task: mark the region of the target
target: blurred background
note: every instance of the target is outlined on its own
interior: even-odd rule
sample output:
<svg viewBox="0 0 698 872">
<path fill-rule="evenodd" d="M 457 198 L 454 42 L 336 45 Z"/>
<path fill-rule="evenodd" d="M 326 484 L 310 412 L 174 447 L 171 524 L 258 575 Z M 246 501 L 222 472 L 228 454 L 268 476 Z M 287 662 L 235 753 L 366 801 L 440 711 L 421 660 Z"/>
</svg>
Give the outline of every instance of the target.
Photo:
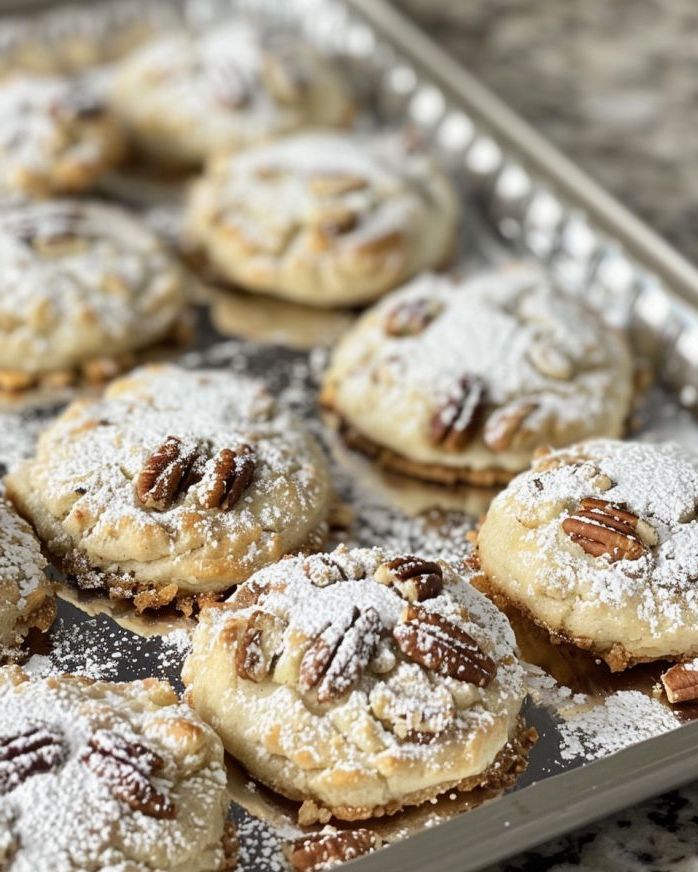
<svg viewBox="0 0 698 872">
<path fill-rule="evenodd" d="M 691 0 L 450 0 L 392 0 L 442 45 L 560 148 L 695 261 L 698 257 L 698 2 Z"/>
</svg>

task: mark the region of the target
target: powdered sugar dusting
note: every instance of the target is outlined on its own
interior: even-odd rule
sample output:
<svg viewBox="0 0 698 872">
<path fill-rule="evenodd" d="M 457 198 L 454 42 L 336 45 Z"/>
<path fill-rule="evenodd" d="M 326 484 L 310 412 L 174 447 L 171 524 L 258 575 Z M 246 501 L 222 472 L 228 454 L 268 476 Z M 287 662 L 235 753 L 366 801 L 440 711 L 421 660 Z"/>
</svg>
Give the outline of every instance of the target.
<svg viewBox="0 0 698 872">
<path fill-rule="evenodd" d="M 535 550 L 521 556 L 523 566 L 543 553 L 549 556 L 549 567 L 540 579 L 551 589 L 564 590 L 570 595 L 579 588 L 581 578 L 590 588 L 590 598 L 614 606 L 634 604 L 639 617 L 656 633 L 660 627 L 674 629 L 691 620 L 698 603 L 698 524 L 698 456 L 672 443 L 657 444 L 596 440 L 542 459 L 540 464 L 514 481 L 507 494 L 497 498 L 495 504 L 511 498 L 524 513 L 530 512 L 532 528 L 525 536 L 537 545 Z M 612 562 L 597 557 L 591 572 L 581 549 L 560 546 L 566 540 L 560 522 L 575 511 L 582 498 L 597 497 L 624 505 L 656 530 L 657 542 L 638 559 Z M 610 480 L 610 487 L 598 488 L 599 475 Z M 544 522 L 535 522 L 539 512 Z M 562 464 L 555 465 L 558 455 Z"/>
<path fill-rule="evenodd" d="M 611 695 L 601 704 L 595 705 L 587 711 L 576 715 L 561 723 L 559 727 L 561 739 L 560 752 L 563 762 L 581 758 L 588 761 L 599 759 L 637 743 L 677 728 L 681 723 L 674 713 L 659 702 L 638 691 L 620 691 Z"/>
</svg>

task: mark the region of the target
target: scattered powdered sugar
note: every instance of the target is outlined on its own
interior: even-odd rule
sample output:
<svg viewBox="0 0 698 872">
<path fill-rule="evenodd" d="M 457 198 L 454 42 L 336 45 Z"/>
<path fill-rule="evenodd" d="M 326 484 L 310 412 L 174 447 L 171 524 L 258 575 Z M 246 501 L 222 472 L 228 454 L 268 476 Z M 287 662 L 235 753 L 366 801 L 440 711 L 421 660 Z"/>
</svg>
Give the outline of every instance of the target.
<svg viewBox="0 0 698 872">
<path fill-rule="evenodd" d="M 300 833 L 290 827 L 281 827 L 275 826 L 261 819 L 252 817 L 240 809 L 236 815 L 236 822 L 239 845 L 239 867 L 244 870 L 254 870 L 254 872 L 287 872 L 288 866 L 283 853 L 284 842 L 297 837 Z"/>
<path fill-rule="evenodd" d="M 582 758 L 589 761 L 601 758 L 637 743 L 677 728 L 681 723 L 674 713 L 660 702 L 638 691 L 618 691 L 607 698 L 604 702 L 561 722 L 559 726 L 560 738 L 560 753 L 562 760 L 567 761 Z"/>
</svg>

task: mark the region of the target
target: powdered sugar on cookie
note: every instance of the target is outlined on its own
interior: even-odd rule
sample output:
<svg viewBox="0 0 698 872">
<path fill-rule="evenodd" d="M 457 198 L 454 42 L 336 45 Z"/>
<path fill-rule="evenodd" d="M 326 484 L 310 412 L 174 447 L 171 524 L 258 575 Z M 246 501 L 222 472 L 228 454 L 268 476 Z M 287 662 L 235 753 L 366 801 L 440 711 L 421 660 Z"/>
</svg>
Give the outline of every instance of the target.
<svg viewBox="0 0 698 872">
<path fill-rule="evenodd" d="M 72 677 L 52 677 L 32 681 L 17 668 L 0 670 L 0 748 L 9 753 L 0 755 L 0 812 L 10 838 L 0 841 L 0 859 L 18 871 L 48 868 L 69 872 L 91 869 L 143 868 L 205 870 L 224 867 L 224 823 L 228 805 L 222 747 L 216 737 L 186 706 L 180 705 L 168 684 L 151 679 L 129 684 L 111 684 Z"/>
</svg>

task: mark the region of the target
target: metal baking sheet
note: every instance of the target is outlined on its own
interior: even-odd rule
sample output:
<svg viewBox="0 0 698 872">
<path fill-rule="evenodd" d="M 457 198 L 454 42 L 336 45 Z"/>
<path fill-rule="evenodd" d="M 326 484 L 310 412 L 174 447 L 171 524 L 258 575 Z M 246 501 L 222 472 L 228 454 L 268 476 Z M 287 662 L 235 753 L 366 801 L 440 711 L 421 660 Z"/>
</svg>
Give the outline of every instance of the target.
<svg viewBox="0 0 698 872">
<path fill-rule="evenodd" d="M 302 29 L 323 50 L 337 55 L 366 99 L 365 124 L 411 125 L 450 170 L 466 205 L 457 267 L 467 270 L 524 256 L 538 259 L 570 294 L 582 294 L 613 322 L 628 327 L 640 366 L 656 374 L 657 385 L 644 395 L 632 422 L 633 436 L 649 439 L 675 438 L 695 445 L 698 427 L 690 411 L 698 406 L 698 277 L 694 268 L 582 174 L 382 0 L 193 0 L 176 4 L 151 3 L 152 21 L 180 19 L 195 27 L 237 12 L 274 19 Z M 524 716 L 541 734 L 526 771 L 509 793 L 450 796 L 374 824 L 390 847 L 351 865 L 357 869 L 474 870 L 633 802 L 698 777 L 697 726 L 698 707 L 673 712 L 658 700 L 656 689 L 661 666 L 644 666 L 615 677 L 586 653 L 552 643 L 520 615 L 511 614 L 523 656 L 530 665 L 532 691 Z M 342 506 L 333 535 L 336 541 L 390 544 L 459 560 L 468 552 L 469 534 L 493 493 L 469 488 L 445 489 L 382 473 L 345 447 L 315 405 L 317 381 L 332 342 L 355 319 L 354 311 L 322 312 L 217 287 L 201 273 L 195 302 L 200 326 L 195 344 L 176 355 L 184 365 L 226 367 L 265 378 L 282 398 L 304 415 L 329 452 Z M 137 618 L 127 606 L 62 585 L 58 621 L 47 639 L 34 639 L 28 667 L 37 673 L 63 669 L 113 680 L 162 675 L 181 688 L 179 676 L 193 622 L 169 613 Z M 241 869 L 269 872 L 285 868 L 280 845 L 296 830 L 295 807 L 254 782 L 230 761 L 231 812 L 240 826 Z M 108 177 L 100 193 L 137 209 L 174 243 L 184 182 L 150 179 L 146 185 L 140 170 L 131 168 Z M 0 26 L 0 44 L 16 48 L 18 39 L 35 39 L 49 51 L 80 17 L 82 32 L 107 33 L 118 4 L 107 2 L 57 12 Z M 28 452 L 37 433 L 71 396 L 44 393 L 0 406 L 0 464 L 9 465 Z"/>
</svg>

